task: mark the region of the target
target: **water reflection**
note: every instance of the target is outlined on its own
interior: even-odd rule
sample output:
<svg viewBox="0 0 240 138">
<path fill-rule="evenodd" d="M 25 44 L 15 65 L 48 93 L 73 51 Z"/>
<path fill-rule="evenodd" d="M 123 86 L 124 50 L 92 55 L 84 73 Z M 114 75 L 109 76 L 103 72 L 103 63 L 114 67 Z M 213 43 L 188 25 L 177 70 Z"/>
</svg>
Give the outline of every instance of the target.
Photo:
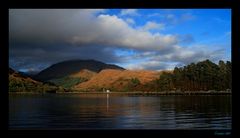
<svg viewBox="0 0 240 138">
<path fill-rule="evenodd" d="M 53 95 L 31 95 L 25 96 L 21 95 L 15 96 L 10 96 L 9 103 L 9 122 L 10 128 L 90 128 L 133 128 L 156 129 L 181 129 L 185 128 L 189 129 L 196 128 L 209 128 L 218 129 L 227 128 L 231 129 L 231 96 L 160 96 L 143 97 L 145 96 L 134 97 L 122 96 L 109 94 L 83 95 Z"/>
<path fill-rule="evenodd" d="M 107 94 L 107 111 L 108 113 L 109 103 L 109 94 Z"/>
</svg>

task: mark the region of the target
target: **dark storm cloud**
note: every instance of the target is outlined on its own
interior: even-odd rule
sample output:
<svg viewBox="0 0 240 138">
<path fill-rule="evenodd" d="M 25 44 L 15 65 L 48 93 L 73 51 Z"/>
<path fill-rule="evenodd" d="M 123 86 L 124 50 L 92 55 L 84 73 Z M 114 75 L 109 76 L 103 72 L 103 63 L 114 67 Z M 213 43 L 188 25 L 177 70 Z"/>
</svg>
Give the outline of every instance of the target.
<svg viewBox="0 0 240 138">
<path fill-rule="evenodd" d="M 121 62 L 113 53 L 114 48 L 102 48 L 101 46 L 91 45 L 90 45 L 86 47 L 80 47 L 64 45 L 59 44 L 57 45 L 50 45 L 46 46 L 40 45 L 32 47 L 30 46 L 32 45 L 26 45 L 22 47 L 17 45 L 10 50 L 9 53 L 9 58 L 13 67 L 13 68 L 17 69 L 24 68 L 28 68 L 31 66 L 35 66 L 40 63 L 44 63 L 43 64 L 40 68 L 42 69 L 54 63 L 60 62 L 65 60 L 80 59 L 95 59 L 108 63 L 112 63 Z"/>
<path fill-rule="evenodd" d="M 156 28 L 159 24 L 149 21 L 144 25 L 137 28 L 133 28 L 123 19 L 115 15 L 110 15 L 104 12 L 106 11 L 99 9 L 65 9 L 52 9 L 9 9 L 9 58 L 10 66 L 12 66 L 16 69 L 33 68 L 40 70 L 54 63 L 65 60 L 78 59 L 93 59 L 102 61 L 108 63 L 129 63 L 129 61 L 137 60 L 141 60 L 142 62 L 135 63 L 135 67 L 147 69 L 163 69 L 174 65 L 170 62 L 176 62 L 187 63 L 191 61 L 197 61 L 205 58 L 216 59 L 222 55 L 220 55 L 210 51 L 206 51 L 206 49 L 200 50 L 196 48 L 184 48 L 178 44 L 195 42 L 193 36 L 189 35 L 184 35 L 182 36 L 170 34 L 152 33 L 147 30 L 150 28 Z M 177 18 L 180 22 L 191 20 L 193 17 L 190 13 Z M 126 54 L 120 56 L 115 52 L 119 48 L 126 49 Z M 173 15 L 169 15 L 168 18 L 174 21 L 176 17 Z M 130 50 L 134 51 L 138 54 L 133 55 L 129 55 Z M 127 10 L 129 15 L 131 10 Z M 144 29 L 147 25 L 148 29 Z M 210 54 L 214 55 L 216 56 L 210 56 Z M 147 58 L 149 61 L 145 62 Z"/>
<path fill-rule="evenodd" d="M 9 61 L 11 66 L 16 69 L 35 67 L 41 65 L 40 69 L 46 68 L 48 66 L 54 63 L 66 60 L 77 59 L 96 59 L 105 62 L 109 63 L 120 62 L 113 53 L 113 48 L 105 47 L 100 45 L 82 44 L 72 44 L 69 42 L 70 38 L 81 33 L 87 32 L 90 26 L 94 26 L 94 22 L 90 22 L 91 18 L 93 18 L 93 13 L 101 11 L 102 10 L 83 10 L 85 11 L 77 10 L 9 10 Z M 76 18 L 75 16 L 80 17 Z"/>
<path fill-rule="evenodd" d="M 46 9 L 42 10 L 34 9 L 33 10 L 29 9 L 23 10 L 25 9 L 9 9 L 9 29 L 10 39 L 16 42 L 40 43 L 48 43 L 63 42 L 67 42 L 67 39 L 72 37 L 80 32 L 85 32 L 88 30 L 88 26 L 94 26 L 94 22 L 90 22 L 94 12 L 101 11 L 99 10 L 77 10 L 71 9 L 73 10 L 56 9 L 52 10 Z"/>
<path fill-rule="evenodd" d="M 9 54 L 10 64 L 18 69 L 35 65 L 40 64 L 48 66 L 53 63 L 65 60 L 74 59 L 95 59 L 110 63 L 122 62 L 114 54 L 114 48 L 121 47 L 126 48 L 148 50 L 161 49 L 163 52 L 172 48 L 172 45 L 177 43 L 176 37 L 171 35 L 152 34 L 146 31 L 142 31 L 136 30 L 128 26 L 126 22 L 117 16 L 103 15 L 96 16 L 97 12 L 98 14 L 104 11 L 99 9 L 89 10 L 62 10 L 58 9 L 52 10 L 46 9 L 42 10 L 34 9 L 9 9 Z M 21 61 L 21 64 L 20 64 L 16 61 Z"/>
<path fill-rule="evenodd" d="M 10 40 L 16 43 L 20 42 L 37 43 L 50 43 L 63 42 L 72 44 L 76 45 L 89 44 L 98 44 L 108 46 L 119 46 L 128 48 L 141 49 L 150 49 L 159 50 L 164 49 L 170 47 L 178 42 L 177 37 L 173 35 L 167 34 L 169 35 L 158 34 L 160 33 L 152 34 L 148 31 L 144 31 L 141 29 L 135 29 L 131 27 L 122 19 L 114 15 L 102 14 L 97 16 L 94 14 L 102 10 L 58 10 L 10 10 L 9 15 L 9 27 Z"/>
</svg>

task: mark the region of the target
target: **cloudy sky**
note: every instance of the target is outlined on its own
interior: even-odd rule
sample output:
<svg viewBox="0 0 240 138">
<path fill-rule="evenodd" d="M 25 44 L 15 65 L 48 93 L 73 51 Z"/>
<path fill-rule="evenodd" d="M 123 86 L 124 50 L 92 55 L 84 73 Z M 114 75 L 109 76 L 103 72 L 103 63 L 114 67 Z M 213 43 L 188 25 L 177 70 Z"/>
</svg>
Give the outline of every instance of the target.
<svg viewBox="0 0 240 138">
<path fill-rule="evenodd" d="M 157 70 L 172 69 L 176 66 L 182 66 L 190 63 L 209 59 L 216 63 L 220 60 L 231 60 L 231 9 L 9 9 L 9 66 L 20 71 L 39 71 L 55 63 L 66 60 L 77 59 L 93 59 L 108 63 L 119 65 L 127 69 L 140 69 Z"/>
</svg>

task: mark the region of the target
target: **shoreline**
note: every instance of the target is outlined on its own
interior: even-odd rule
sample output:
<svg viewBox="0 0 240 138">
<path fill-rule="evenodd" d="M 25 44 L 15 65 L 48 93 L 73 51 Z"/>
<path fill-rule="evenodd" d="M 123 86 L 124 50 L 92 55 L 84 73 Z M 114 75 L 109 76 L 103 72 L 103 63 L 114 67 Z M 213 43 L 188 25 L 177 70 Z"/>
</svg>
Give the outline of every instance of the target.
<svg viewBox="0 0 240 138">
<path fill-rule="evenodd" d="M 132 95 L 139 96 L 158 95 L 190 95 L 232 95 L 232 92 L 230 91 L 190 91 L 180 92 L 170 91 L 166 91 L 164 92 L 60 92 L 50 93 L 46 92 L 42 93 L 38 92 L 9 92 L 8 91 L 9 95 L 22 94 L 43 94 L 41 95 L 48 94 L 102 94 L 119 95 Z"/>
</svg>

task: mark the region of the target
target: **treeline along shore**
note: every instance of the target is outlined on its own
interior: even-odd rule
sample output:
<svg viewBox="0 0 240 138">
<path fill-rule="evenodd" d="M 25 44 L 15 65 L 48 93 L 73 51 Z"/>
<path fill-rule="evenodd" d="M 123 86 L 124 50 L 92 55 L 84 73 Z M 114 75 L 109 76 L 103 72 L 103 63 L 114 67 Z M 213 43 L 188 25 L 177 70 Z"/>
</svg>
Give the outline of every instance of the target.
<svg viewBox="0 0 240 138">
<path fill-rule="evenodd" d="M 86 95 L 90 95 L 94 94 L 101 95 L 112 95 L 112 96 L 116 95 L 120 96 L 119 95 L 138 96 L 156 96 L 173 95 L 231 95 L 232 93 L 233 92 L 229 90 L 227 91 L 172 91 L 154 92 L 108 92 L 110 93 L 102 92 L 54 92 L 54 94 L 71 94 Z M 36 94 L 48 94 L 49 92 L 42 93 L 30 92 L 24 92 L 12 93 L 11 91 L 10 95 L 16 95 L 20 94 L 20 95 L 24 94 L 26 95 L 31 94 L 29 95 Z"/>
<path fill-rule="evenodd" d="M 154 92 L 140 92 L 142 91 L 134 92 L 68 92 L 68 94 L 101 94 L 118 95 L 231 95 L 232 93 L 232 91 L 228 90 L 226 91 L 170 91 Z M 63 92 L 56 92 L 60 94 L 66 94 Z"/>
<path fill-rule="evenodd" d="M 77 86 L 83 83 L 89 83 L 93 79 L 98 77 L 89 78 L 84 81 L 72 81 L 78 78 L 62 79 L 57 80 L 64 80 L 64 84 L 71 83 L 71 87 L 65 87 L 61 85 L 56 85 L 61 83 L 54 84 L 50 82 L 40 82 L 33 79 L 29 77 L 24 76 L 13 70 L 9 68 L 9 92 L 12 93 L 80 93 L 87 93 L 91 94 L 96 93 L 103 94 L 101 93 L 106 93 L 106 90 L 112 94 L 118 94 L 141 95 L 201 95 L 214 95 L 231 94 L 232 86 L 232 66 L 230 61 L 225 62 L 220 60 L 217 65 L 209 60 L 205 60 L 197 63 L 192 63 L 186 66 L 180 67 L 175 67 L 174 70 L 168 71 L 163 71 L 158 74 L 152 73 L 150 74 L 155 78 L 146 83 L 142 83 L 141 78 L 136 77 L 132 78 L 120 78 L 115 80 L 112 84 L 106 81 L 113 79 L 109 73 L 114 73 L 114 72 L 114 70 L 100 72 L 101 76 L 97 82 L 101 84 L 109 83 L 108 87 L 100 85 L 96 86 L 90 85 L 84 89 L 79 89 Z M 128 73 L 127 71 L 116 71 L 115 73 Z M 109 76 L 102 80 L 102 76 Z"/>
</svg>

